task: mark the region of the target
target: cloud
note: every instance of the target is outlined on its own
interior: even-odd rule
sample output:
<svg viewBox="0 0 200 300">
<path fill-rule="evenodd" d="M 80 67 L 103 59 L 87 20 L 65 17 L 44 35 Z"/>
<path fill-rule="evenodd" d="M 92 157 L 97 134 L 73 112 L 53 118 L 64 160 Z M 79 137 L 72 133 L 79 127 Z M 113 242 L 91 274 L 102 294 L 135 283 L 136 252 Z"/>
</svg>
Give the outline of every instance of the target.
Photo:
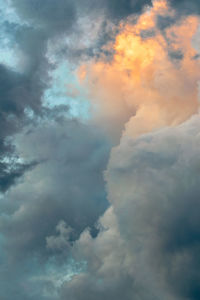
<svg viewBox="0 0 200 300">
<path fill-rule="evenodd" d="M 9 0 L 8 11 L 12 12 L 7 21 L 2 21 L 3 34 L 18 51 L 18 68 L 12 68 L 11 64 L 0 66 L 0 183 L 0 248 L 1 252 L 0 263 L 0 298 L 7 300 L 13 299 L 42 300 L 102 300 L 118 299 L 133 300 L 195 300 L 200 298 L 199 277 L 199 215 L 199 114 L 186 122 L 198 109 L 198 93 L 199 69 L 198 54 L 192 43 L 199 25 L 199 5 L 193 1 L 171 1 L 172 9 L 166 1 L 132 0 L 101 0 L 70 1 L 36 0 Z M 91 101 L 90 119 L 83 122 L 71 118 L 69 107 L 55 105 L 53 109 L 45 106 L 44 99 L 45 92 L 52 84 L 51 71 L 57 68 L 66 59 L 78 71 L 80 82 Z M 111 150 L 113 142 L 118 145 Z"/>
<path fill-rule="evenodd" d="M 46 237 L 46 246 L 48 249 L 55 250 L 60 250 L 64 249 L 66 252 L 66 250 L 70 245 L 70 235 L 71 235 L 73 231 L 72 228 L 68 227 L 65 222 L 66 221 L 60 221 L 56 227 L 56 231 L 58 234 L 58 236 L 50 236 Z"/>
<path fill-rule="evenodd" d="M 87 262 L 87 271 L 77 275 L 69 282 L 64 283 L 61 289 L 61 299 L 79 300 L 82 299 L 109 299 L 112 297 L 116 299 L 132 299 L 134 292 L 133 293 L 135 282 L 129 273 L 130 269 L 125 261 L 126 257 L 126 251 L 125 244 L 119 233 L 116 218 L 112 208 L 109 208 L 99 222 L 100 232 L 97 238 L 93 239 L 88 231 L 84 232 L 74 246 L 73 253 L 77 259 L 84 258 Z"/>
<path fill-rule="evenodd" d="M 49 119 L 49 112 L 48 117 L 34 126 L 30 125 L 22 133 L 18 133 L 13 141 L 18 156 L 26 163 L 34 161 L 39 163 L 24 174 L 20 181 L 8 190 L 0 202 L 1 209 L 0 228 L 2 238 L 1 246 L 5 255 L 4 260 L 0 262 L 2 270 L 4 270 L 4 279 L 9 277 L 13 288 L 8 293 L 6 284 L 1 292 L 1 296 L 10 299 L 17 293 L 20 297 L 28 299 L 37 299 L 39 293 L 43 299 L 50 299 L 50 295 L 46 298 L 43 294 L 49 283 L 55 293 L 57 288 L 55 283 L 51 283 L 42 279 L 50 265 L 55 274 L 59 275 L 62 261 L 62 266 L 70 264 L 68 261 L 71 255 L 71 245 L 85 228 L 89 228 L 90 233 L 94 236 L 99 232 L 95 228 L 96 221 L 108 206 L 104 184 L 103 173 L 107 163 L 110 149 L 110 144 L 100 130 L 96 128 L 65 117 L 59 118 L 57 120 Z M 34 287 L 37 281 L 32 282 L 31 277 L 38 278 L 37 288 L 33 294 Z M 27 269 L 18 276 L 21 268 Z M 11 278 L 10 271 L 13 274 Z M 28 286 L 26 290 L 24 285 Z"/>
<path fill-rule="evenodd" d="M 7 251 L 11 251 L 13 259 L 19 256 L 29 255 L 38 251 L 44 254 L 46 245 L 45 239 L 50 236 L 54 236 L 54 231 L 58 223 L 62 220 L 75 231 L 75 238 L 77 238 L 81 231 L 87 227 L 93 227 L 99 215 L 103 213 L 107 206 L 106 194 L 104 188 L 103 171 L 106 167 L 110 146 L 99 130 L 82 124 L 77 121 L 67 120 L 47 122 L 37 126 L 37 127 L 17 136 L 15 140 L 16 144 L 16 148 L 20 157 L 26 161 L 39 161 L 38 165 L 24 175 L 23 180 L 5 195 L 2 209 L 8 217 L 1 220 L 1 233 L 8 237 L 7 242 Z M 21 238 L 16 236 L 21 232 Z"/>
<path fill-rule="evenodd" d="M 200 13 L 200 6 L 198 2 L 194 0 L 189 2 L 186 0 L 170 0 L 171 5 L 176 8 L 178 14 L 183 15 L 193 14 L 195 15 Z"/>
<path fill-rule="evenodd" d="M 95 0 L 91 0 L 77 1 L 75 4 L 68 0 L 61 0 L 58 5 L 55 1 L 51 0 L 38 1 L 27 0 L 29 1 L 21 0 L 23 1 L 12 0 L 12 5 L 14 6 L 21 17 L 31 20 L 49 28 L 49 30 L 56 31 L 56 30 L 61 31 L 65 30 L 71 27 L 71 26 L 78 17 L 77 12 L 81 14 L 104 14 L 111 18 L 111 20 L 120 20 L 124 18 L 133 13 L 137 14 L 141 12 L 145 5 L 151 5 L 151 0 L 138 0 L 134 1 L 130 0 L 126 1 L 122 0 L 112 0 L 110 1 L 104 0 L 100 2 Z"/>
<path fill-rule="evenodd" d="M 93 20 L 97 14 L 101 15 L 103 21 L 108 15 L 111 19 L 111 22 L 117 19 L 119 20 L 124 17 L 133 12 L 138 13 L 148 1 L 136 2 L 112 1 L 104 1 L 100 4 L 96 1 L 89 1 L 73 3 L 66 0 L 59 1 L 59 5 L 54 1 L 50 0 L 40 1 L 19 1 L 13 0 L 8 2 L 5 8 L 9 13 L 9 18 L 2 21 L 3 39 L 5 35 L 9 42 L 17 47 L 20 52 L 20 56 L 18 64 L 20 67 L 20 72 L 14 71 L 3 65 L 0 66 L 0 98 L 0 111 L 1 119 L 0 123 L 1 127 L 0 141 L 2 157 L 8 150 L 8 146 L 5 150 L 5 141 L 14 134 L 22 129 L 24 125 L 28 120 L 26 110 L 32 110 L 37 114 L 41 114 L 41 110 L 43 94 L 50 83 L 49 71 L 56 65 L 49 61 L 47 55 L 48 46 L 51 42 L 59 44 L 59 39 L 67 36 L 78 36 L 88 32 L 82 32 L 80 25 L 79 19 L 87 17 Z M 73 46 L 68 52 L 68 57 L 77 56 Z M 84 45 L 84 53 L 90 53 L 86 49 L 88 45 Z M 101 38 L 101 46 L 104 41 L 104 33 Z M 10 147 L 11 155 L 14 154 Z M 98 35 L 96 41 L 98 44 Z M 79 55 L 82 50 L 78 51 Z"/>
<path fill-rule="evenodd" d="M 63 284 L 61 291 L 62 299 L 109 299 L 113 297 L 117 299 L 139 299 L 146 300 L 153 299 L 194 300 L 199 299 L 199 260 L 198 255 L 200 242 L 199 221 L 198 213 L 199 207 L 199 146 L 200 142 L 199 135 L 199 114 L 185 123 L 175 128 L 167 128 L 143 135 L 136 139 L 124 137 L 119 146 L 113 148 L 106 173 L 108 196 L 111 206 L 100 219 L 98 224 L 100 232 L 94 240 L 87 230 L 81 234 L 80 239 L 73 245 L 73 254 L 76 259 L 85 259 L 87 263 L 87 271 L 77 275 L 70 281 Z"/>
<path fill-rule="evenodd" d="M 48 72 L 50 65 L 45 57 L 46 43 L 44 38 L 44 34 L 37 30 L 26 25 L 22 24 L 8 23 L 5 24 L 9 33 L 7 37 L 11 44 L 13 43 L 18 46 L 21 52 L 21 57 L 19 58 L 20 70 L 15 70 L 3 64 L 0 65 L 0 124 L 1 128 L 0 139 L 0 159 L 3 160 L 5 156 L 15 158 L 15 149 L 11 146 L 10 141 L 13 135 L 22 130 L 25 124 L 33 122 L 28 113 L 39 115 L 42 113 L 42 98 L 44 91 L 48 86 L 49 78 Z M 5 170 L 1 174 L 2 180 L 6 181 L 3 176 L 7 167 L 10 167 L 8 161 L 1 170 Z"/>
<path fill-rule="evenodd" d="M 118 219 L 121 233 L 128 243 L 133 252 L 139 250 L 154 275 L 158 275 L 163 282 L 167 284 L 167 288 L 176 299 L 199 299 L 199 277 L 198 266 L 199 262 L 197 254 L 200 240 L 198 218 L 199 196 L 199 158 L 199 114 L 187 122 L 178 127 L 172 129 L 168 128 L 133 139 L 123 138 L 120 145 L 113 150 L 106 177 L 107 177 L 109 199 L 113 205 Z"/>
<path fill-rule="evenodd" d="M 122 0 L 118 0 L 120 1 L 114 0 L 110 0 L 112 1 L 105 1 L 103 2 L 106 8 L 107 5 L 108 14 L 111 18 L 118 19 L 122 19 L 132 14 L 137 14 L 141 12 L 145 6 L 149 5 L 150 6 L 152 5 L 151 1 L 147 0 L 135 0 L 137 1 L 129 0 L 128 1 Z"/>
<path fill-rule="evenodd" d="M 0 191 L 3 192 L 7 191 L 10 187 L 16 183 L 19 178 L 23 176 L 25 172 L 31 169 L 37 165 L 37 163 L 36 162 L 28 163 L 29 164 L 19 163 L 1 162 L 0 165 Z"/>
<path fill-rule="evenodd" d="M 34 1 L 30 0 L 26 1 L 22 0 L 21 1 L 11 0 L 12 6 L 13 6 L 21 18 L 30 21 L 33 26 L 39 26 L 41 31 L 43 30 L 49 35 L 50 35 L 68 30 L 71 28 L 76 18 L 76 14 L 75 5 L 70 1 L 65 0 L 61 0 L 58 5 L 55 1 L 51 0 L 46 0 L 42 1 L 38 0 Z"/>
<path fill-rule="evenodd" d="M 91 100 L 95 122 L 109 132 L 111 137 L 119 142 L 123 129 L 128 135 L 136 136 L 149 130 L 166 126 L 178 124 L 186 120 L 193 114 L 198 111 L 198 96 L 199 62 L 193 59 L 198 54 L 193 45 L 193 39 L 198 30 L 198 25 L 199 19 L 195 16 L 189 16 L 178 22 L 166 27 L 164 31 L 158 25 L 158 18 L 163 17 L 175 17 L 175 11 L 169 7 L 167 1 L 154 1 L 153 7 L 145 11 L 139 16 L 137 20 L 131 18 L 121 23 L 119 30 L 113 42 L 108 43 L 106 49 L 110 49 L 114 50 L 113 58 L 109 61 L 105 61 L 104 58 L 90 61 L 81 66 L 79 74 L 80 80 L 86 89 Z"/>
<path fill-rule="evenodd" d="M 10 143 L 10 138 L 15 134 L 22 129 L 25 124 L 29 121 L 25 110 L 31 110 L 38 113 L 41 102 L 41 96 L 45 85 L 41 83 L 41 81 L 35 78 L 34 72 L 30 72 L 29 74 L 20 74 L 2 65 L 0 67 L 0 125 L 1 129 L 0 136 L 0 153 L 1 167 L 0 171 L 1 183 L 1 191 L 5 191 L 15 182 L 15 178 L 20 177 L 28 169 L 28 165 L 20 164 L 14 161 L 16 157 L 14 147 Z"/>
</svg>

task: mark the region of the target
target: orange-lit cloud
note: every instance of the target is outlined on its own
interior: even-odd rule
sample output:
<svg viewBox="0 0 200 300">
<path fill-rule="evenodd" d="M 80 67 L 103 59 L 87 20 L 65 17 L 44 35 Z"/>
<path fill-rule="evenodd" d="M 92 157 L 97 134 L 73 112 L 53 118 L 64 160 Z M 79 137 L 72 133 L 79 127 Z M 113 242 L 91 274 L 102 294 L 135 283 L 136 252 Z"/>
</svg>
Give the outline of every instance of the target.
<svg viewBox="0 0 200 300">
<path fill-rule="evenodd" d="M 164 126 L 172 126 L 182 122 L 198 111 L 198 81 L 200 77 L 200 70 L 199 61 L 195 58 L 196 52 L 192 45 L 192 40 L 198 28 L 199 20 L 197 16 L 190 16 L 168 27 L 165 31 L 161 31 L 157 25 L 157 16 L 169 16 L 173 17 L 174 12 L 164 0 L 153 1 L 153 7 L 148 9 L 135 21 L 134 17 L 129 19 L 124 23 L 120 24 L 120 30 L 113 44 L 108 44 L 114 52 L 113 61 L 107 62 L 100 60 L 91 62 L 84 66 L 79 70 L 79 76 L 83 84 L 87 86 L 90 98 L 95 107 L 94 111 L 95 117 L 101 124 L 115 136 L 119 136 L 125 124 L 125 133 L 134 136 Z"/>
</svg>

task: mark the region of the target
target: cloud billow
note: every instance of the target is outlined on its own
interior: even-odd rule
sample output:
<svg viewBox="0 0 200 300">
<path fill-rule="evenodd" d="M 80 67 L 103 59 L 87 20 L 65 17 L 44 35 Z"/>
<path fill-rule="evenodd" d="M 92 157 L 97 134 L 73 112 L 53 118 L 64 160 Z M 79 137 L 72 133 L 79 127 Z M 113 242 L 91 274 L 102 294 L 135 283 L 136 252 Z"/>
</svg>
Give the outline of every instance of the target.
<svg viewBox="0 0 200 300">
<path fill-rule="evenodd" d="M 111 206 L 99 220 L 100 234 L 93 240 L 88 231 L 83 232 L 80 238 L 73 247 L 73 253 L 77 259 L 86 259 L 88 263 L 87 271 L 74 277 L 70 282 L 66 282 L 61 289 L 62 299 L 109 299 L 113 297 L 117 299 L 141 299 L 145 300 L 154 299 L 168 299 L 181 300 L 190 299 L 195 300 L 199 299 L 199 258 L 198 254 L 200 245 L 199 216 L 199 142 L 199 115 L 187 122 L 175 128 L 167 128 L 144 135 L 137 139 L 124 137 L 119 146 L 113 148 L 106 173 L 108 196 Z"/>
<path fill-rule="evenodd" d="M 167 284 L 167 288 L 175 299 L 199 299 L 199 273 L 198 269 L 199 261 L 198 254 L 200 243 L 200 236 L 198 216 L 199 206 L 199 149 L 199 115 L 176 128 L 167 128 L 141 137 L 136 140 L 123 139 L 120 146 L 113 150 L 107 173 L 108 190 L 109 198 L 115 209 L 123 236 L 134 253 L 134 248 L 136 257 L 139 249 L 144 259 L 154 275 Z"/>
</svg>

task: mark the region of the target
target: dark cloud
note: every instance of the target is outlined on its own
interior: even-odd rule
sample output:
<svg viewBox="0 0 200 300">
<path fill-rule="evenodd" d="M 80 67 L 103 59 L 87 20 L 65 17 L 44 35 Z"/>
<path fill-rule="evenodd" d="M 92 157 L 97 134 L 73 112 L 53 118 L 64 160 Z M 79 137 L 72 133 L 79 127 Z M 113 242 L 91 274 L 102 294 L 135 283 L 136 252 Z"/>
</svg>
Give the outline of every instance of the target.
<svg viewBox="0 0 200 300">
<path fill-rule="evenodd" d="M 45 31 L 48 35 L 52 35 L 56 33 L 62 32 L 71 28 L 76 19 L 76 10 L 75 5 L 72 1 L 66 0 L 60 0 L 58 4 L 55 0 L 45 0 L 43 1 L 39 0 L 33 1 L 35 0 L 29 0 L 27 1 L 23 0 L 17 1 L 19 0 L 12 0 L 12 4 L 21 18 L 30 21 L 34 27 L 41 27 L 40 29 Z"/>
<path fill-rule="evenodd" d="M 29 54 L 30 56 L 27 60 L 26 72 L 22 74 L 10 69 L 4 65 L 0 65 L 0 125 L 1 129 L 0 136 L 0 155 L 1 161 L 5 156 L 9 157 L 13 155 L 14 148 L 9 145 L 8 139 L 13 135 L 22 129 L 24 125 L 28 122 L 27 109 L 37 114 L 40 114 L 41 104 L 41 100 L 44 90 L 47 86 L 44 79 L 48 77 L 45 58 L 42 62 L 43 53 L 42 55 L 40 54 L 44 51 L 39 47 L 38 40 L 38 35 L 34 32 L 30 30 L 22 33 L 21 29 L 16 33 L 16 37 L 23 48 L 24 53 L 28 52 L 31 50 Z M 9 165 L 9 163 L 2 165 L 0 172 L 2 181 L 2 190 L 4 190 L 3 185 L 8 183 L 7 171 L 5 171 Z M 34 41 L 36 42 L 39 48 L 31 55 L 31 51 L 33 52 L 33 47 L 30 46 L 32 42 L 35 46 Z M 17 171 L 17 177 L 22 173 Z M 16 178 L 16 173 L 12 175 Z M 10 184 L 12 181 L 10 176 L 10 178 Z M 24 171 L 27 169 L 23 167 Z M 21 166 L 20 168 L 22 172 Z"/>
<path fill-rule="evenodd" d="M 155 36 L 155 31 L 153 30 L 144 30 L 140 32 L 140 36 L 144 39 L 146 39 L 151 38 Z"/>
<path fill-rule="evenodd" d="M 107 6 L 109 16 L 112 18 L 117 19 L 121 19 L 130 15 L 131 14 L 137 14 L 141 12 L 146 5 L 147 5 L 151 6 L 152 2 L 149 0 L 114 0 L 108 1 L 104 1 L 106 7 Z"/>
<path fill-rule="evenodd" d="M 182 60 L 184 56 L 181 50 L 176 50 L 178 51 L 169 51 L 169 55 L 172 60 Z"/>
<path fill-rule="evenodd" d="M 138 14 L 143 10 L 144 6 L 152 4 L 150 0 L 104 0 L 100 2 L 96 0 L 89 0 L 79 1 L 73 2 L 69 0 L 63 0 L 59 1 L 59 4 L 52 0 L 46 0 L 42 1 L 38 0 L 35 1 L 31 0 L 26 1 L 24 0 L 19 1 L 17 0 L 12 0 L 12 3 L 21 17 L 26 18 L 35 22 L 38 22 L 37 25 L 41 25 L 49 28 L 49 30 L 56 31 L 54 30 L 62 31 L 70 28 L 75 21 L 78 16 L 76 12 L 90 14 L 95 12 L 103 14 L 107 14 L 111 19 L 121 19 L 133 13 Z"/>
<path fill-rule="evenodd" d="M 1 162 L 0 165 L 0 191 L 3 192 L 7 191 L 11 186 L 17 182 L 17 178 L 18 179 L 23 176 L 24 173 L 34 167 L 37 163 L 35 162 L 27 164 L 19 163 L 15 163 L 7 162 L 9 163 Z"/>
<path fill-rule="evenodd" d="M 0 275 L 10 277 L 9 272 L 13 273 L 11 280 L 13 286 L 11 290 L 6 285 L 1 292 L 1 296 L 8 295 L 6 299 L 11 299 L 16 294 L 25 299 L 37 299 L 38 295 L 47 286 L 48 281 L 38 279 L 36 297 L 27 296 L 35 284 L 28 281 L 35 276 L 39 278 L 46 269 L 49 261 L 55 260 L 55 273 L 58 266 L 56 261 L 66 263 L 71 251 L 70 248 L 73 241 L 77 239 L 82 231 L 87 227 L 92 231 L 99 216 L 104 212 L 108 205 L 104 186 L 103 171 L 106 167 L 110 146 L 106 139 L 98 129 L 82 124 L 75 120 L 66 119 L 63 117 L 53 121 L 48 119 L 41 121 L 34 129 L 31 125 L 27 131 L 17 135 L 15 139 L 15 149 L 19 156 L 26 161 L 38 161 L 39 163 L 25 173 L 21 180 L 7 192 L 1 200 L 0 232 L 3 238 L 3 248 L 6 254 L 5 261 L 0 262 L 1 268 L 5 273 Z M 16 275 L 20 268 L 24 268 L 21 275 Z M 21 284 L 25 280 L 28 290 Z M 39 263 L 39 272 L 35 269 Z M 55 286 L 49 283 L 55 291 Z M 17 170 L 14 175 L 18 176 Z M 12 264 L 9 268 L 8 262 Z M 46 299 L 51 299 L 49 295 Z"/>
<path fill-rule="evenodd" d="M 157 27 L 161 30 L 163 31 L 164 30 L 170 26 L 172 26 L 177 20 L 176 16 L 170 16 L 158 15 L 156 18 L 157 23 Z"/>
<path fill-rule="evenodd" d="M 77 122 L 68 120 L 51 124 L 47 122 L 44 126 L 40 126 L 34 130 L 29 131 L 25 134 L 18 136 L 16 148 L 22 158 L 32 161 L 37 161 L 41 162 L 33 170 L 28 172 L 23 181 L 10 191 L 5 197 L 4 209 L 10 216 L 6 222 L 1 223 L 1 232 L 10 237 L 7 241 L 8 251 L 14 251 L 12 257 L 24 256 L 39 250 L 45 254 L 46 248 L 46 237 L 54 235 L 54 231 L 58 223 L 62 220 L 76 231 L 76 239 L 80 232 L 86 227 L 92 228 L 98 217 L 104 211 L 107 206 L 103 177 L 102 173 L 106 166 L 110 146 L 99 131 Z M 19 231 L 22 238 L 16 237 Z"/>
<path fill-rule="evenodd" d="M 173 25 L 181 19 L 188 15 L 199 15 L 200 13 L 200 6 L 199 2 L 194 0 L 190 1 L 186 0 L 168 0 L 168 2 L 173 9 L 175 9 L 175 14 L 172 16 L 158 15 L 157 18 L 157 25 L 159 29 L 163 31 L 169 27 Z"/>
<path fill-rule="evenodd" d="M 171 0 L 169 1 L 172 6 L 173 7 L 177 9 L 177 13 L 180 14 L 187 14 L 185 15 L 194 14 L 199 14 L 200 12 L 200 7 L 199 2 L 194 0 L 190 1 L 186 0 Z"/>
</svg>

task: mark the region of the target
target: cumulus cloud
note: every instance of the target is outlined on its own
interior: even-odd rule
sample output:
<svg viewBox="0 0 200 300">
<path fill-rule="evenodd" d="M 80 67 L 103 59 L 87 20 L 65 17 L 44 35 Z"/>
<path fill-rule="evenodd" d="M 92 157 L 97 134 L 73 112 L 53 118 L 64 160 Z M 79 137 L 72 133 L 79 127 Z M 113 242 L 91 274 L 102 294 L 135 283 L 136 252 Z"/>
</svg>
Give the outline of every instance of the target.
<svg viewBox="0 0 200 300">
<path fill-rule="evenodd" d="M 109 299 L 113 297 L 117 299 L 168 299 L 180 300 L 189 299 L 195 300 L 199 298 L 199 260 L 198 255 L 200 238 L 198 217 L 199 197 L 199 114 L 187 122 L 175 128 L 166 128 L 152 133 L 146 134 L 136 139 L 124 137 L 119 145 L 113 149 L 106 173 L 108 196 L 111 205 L 99 222 L 100 234 L 93 240 L 88 231 L 84 232 L 74 246 L 73 252 L 76 258 L 84 258 L 88 263 L 86 272 L 76 276 L 69 282 L 64 284 L 62 288 L 62 299 Z"/>
<path fill-rule="evenodd" d="M 199 227 L 198 223 L 199 189 L 199 114 L 189 121 L 174 129 L 167 128 L 154 133 L 142 136 L 136 140 L 126 138 L 122 139 L 121 145 L 113 150 L 107 173 L 109 199 L 113 205 L 118 218 L 122 234 L 126 239 L 131 249 L 144 253 L 144 258 L 154 274 L 158 274 L 163 281 L 167 283 L 169 289 L 176 299 L 199 299 L 199 285 L 198 258 L 197 254 L 199 247 Z"/>
<path fill-rule="evenodd" d="M 103 59 L 94 60 L 81 66 L 79 73 L 80 79 L 84 87 L 88 89 L 88 93 L 94 108 L 93 107 L 95 121 L 107 131 L 118 141 L 125 126 L 126 135 L 127 134 L 136 136 L 147 130 L 151 131 L 152 129 L 168 125 L 176 125 L 186 120 L 194 113 L 198 111 L 198 92 L 199 68 L 199 61 L 193 58 L 198 54 L 193 45 L 193 39 L 198 30 L 199 18 L 195 16 L 189 16 L 180 21 L 173 23 L 166 27 L 164 31 L 157 25 L 160 17 L 175 17 L 175 12 L 166 1 L 154 1 L 153 7 L 145 10 L 137 19 L 131 18 L 122 22 L 114 41 L 109 43 L 106 49 L 114 49 L 114 54 L 112 59 L 108 62 Z M 133 118 L 136 114 L 137 118 Z"/>
</svg>

